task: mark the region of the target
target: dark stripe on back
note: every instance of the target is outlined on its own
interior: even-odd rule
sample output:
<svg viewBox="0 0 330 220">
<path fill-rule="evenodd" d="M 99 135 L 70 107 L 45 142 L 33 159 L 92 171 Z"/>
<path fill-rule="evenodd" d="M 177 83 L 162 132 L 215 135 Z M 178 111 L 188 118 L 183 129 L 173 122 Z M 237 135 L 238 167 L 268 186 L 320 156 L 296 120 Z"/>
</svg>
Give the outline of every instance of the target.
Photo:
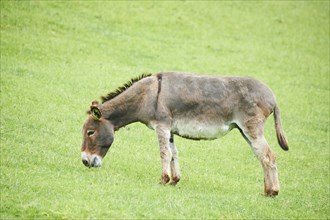
<svg viewBox="0 0 330 220">
<path fill-rule="evenodd" d="M 157 111 L 158 107 L 158 103 L 159 95 L 161 91 L 162 74 L 160 73 L 161 74 L 157 74 L 158 88 L 157 92 L 157 96 L 155 104 L 155 108 Z"/>
</svg>

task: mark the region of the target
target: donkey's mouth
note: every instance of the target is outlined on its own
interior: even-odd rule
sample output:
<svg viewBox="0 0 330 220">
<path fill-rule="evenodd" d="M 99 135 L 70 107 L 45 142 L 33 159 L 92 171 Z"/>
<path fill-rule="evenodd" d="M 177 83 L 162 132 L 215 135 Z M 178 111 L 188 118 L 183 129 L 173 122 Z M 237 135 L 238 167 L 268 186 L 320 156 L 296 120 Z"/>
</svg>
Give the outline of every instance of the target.
<svg viewBox="0 0 330 220">
<path fill-rule="evenodd" d="M 88 154 L 84 152 L 82 152 L 82 162 L 85 166 L 90 168 L 93 167 L 100 167 L 102 164 L 102 158 L 98 155 L 93 154 L 93 155 Z"/>
</svg>

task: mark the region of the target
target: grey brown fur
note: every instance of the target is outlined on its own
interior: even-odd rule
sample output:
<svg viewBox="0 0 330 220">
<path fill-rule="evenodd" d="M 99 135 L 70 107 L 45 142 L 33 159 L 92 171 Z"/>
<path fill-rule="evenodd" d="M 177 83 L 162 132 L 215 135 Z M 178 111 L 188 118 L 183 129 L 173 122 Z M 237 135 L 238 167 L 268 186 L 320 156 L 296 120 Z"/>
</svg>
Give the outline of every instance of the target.
<svg viewBox="0 0 330 220">
<path fill-rule="evenodd" d="M 174 72 L 165 72 L 152 75 L 146 75 L 133 81 L 105 98 L 103 104 L 94 101 L 91 107 L 93 110 L 84 125 L 83 132 L 82 157 L 83 163 L 87 166 L 100 166 L 102 161 L 113 141 L 114 132 L 124 126 L 136 122 L 140 122 L 155 130 L 158 136 L 162 166 L 162 173 L 161 180 L 164 185 L 172 179 L 173 186 L 180 180 L 180 174 L 177 149 L 174 143 L 174 134 L 191 139 L 214 139 L 224 135 L 234 128 L 238 128 L 261 163 L 264 171 L 265 189 L 265 195 L 274 196 L 279 193 L 279 183 L 274 153 L 270 149 L 264 135 L 264 125 L 267 117 L 274 112 L 276 134 L 279 144 L 284 150 L 288 150 L 288 145 L 281 124 L 279 110 L 272 92 L 266 85 L 255 79 L 247 77 L 225 77 L 178 73 Z M 94 115 L 95 109 L 99 111 L 100 116 Z"/>
</svg>

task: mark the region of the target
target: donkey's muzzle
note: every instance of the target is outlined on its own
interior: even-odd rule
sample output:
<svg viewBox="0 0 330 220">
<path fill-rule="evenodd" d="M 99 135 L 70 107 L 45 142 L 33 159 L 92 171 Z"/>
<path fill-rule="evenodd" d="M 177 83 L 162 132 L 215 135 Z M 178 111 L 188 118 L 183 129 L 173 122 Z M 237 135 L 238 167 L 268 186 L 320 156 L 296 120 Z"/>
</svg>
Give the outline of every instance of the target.
<svg viewBox="0 0 330 220">
<path fill-rule="evenodd" d="M 102 164 L 102 159 L 101 157 L 97 155 L 93 155 L 87 154 L 84 152 L 82 152 L 82 162 L 85 166 L 90 168 L 93 167 L 100 167 Z"/>
</svg>

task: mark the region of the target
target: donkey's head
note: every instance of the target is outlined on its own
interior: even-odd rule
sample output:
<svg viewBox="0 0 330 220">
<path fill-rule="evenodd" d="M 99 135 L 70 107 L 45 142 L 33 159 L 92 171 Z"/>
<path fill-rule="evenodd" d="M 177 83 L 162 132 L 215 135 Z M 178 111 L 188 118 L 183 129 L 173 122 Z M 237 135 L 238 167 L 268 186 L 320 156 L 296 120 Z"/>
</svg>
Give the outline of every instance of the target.
<svg viewBox="0 0 330 220">
<path fill-rule="evenodd" d="M 82 161 L 85 166 L 90 167 L 97 167 L 101 166 L 103 157 L 105 156 L 112 143 L 114 139 L 114 128 L 110 121 L 106 120 L 102 115 L 100 106 L 101 107 L 97 101 L 93 101 L 89 111 L 89 115 L 84 124 L 82 132 L 83 134 L 83 138 L 81 150 L 82 154 Z"/>
</svg>

